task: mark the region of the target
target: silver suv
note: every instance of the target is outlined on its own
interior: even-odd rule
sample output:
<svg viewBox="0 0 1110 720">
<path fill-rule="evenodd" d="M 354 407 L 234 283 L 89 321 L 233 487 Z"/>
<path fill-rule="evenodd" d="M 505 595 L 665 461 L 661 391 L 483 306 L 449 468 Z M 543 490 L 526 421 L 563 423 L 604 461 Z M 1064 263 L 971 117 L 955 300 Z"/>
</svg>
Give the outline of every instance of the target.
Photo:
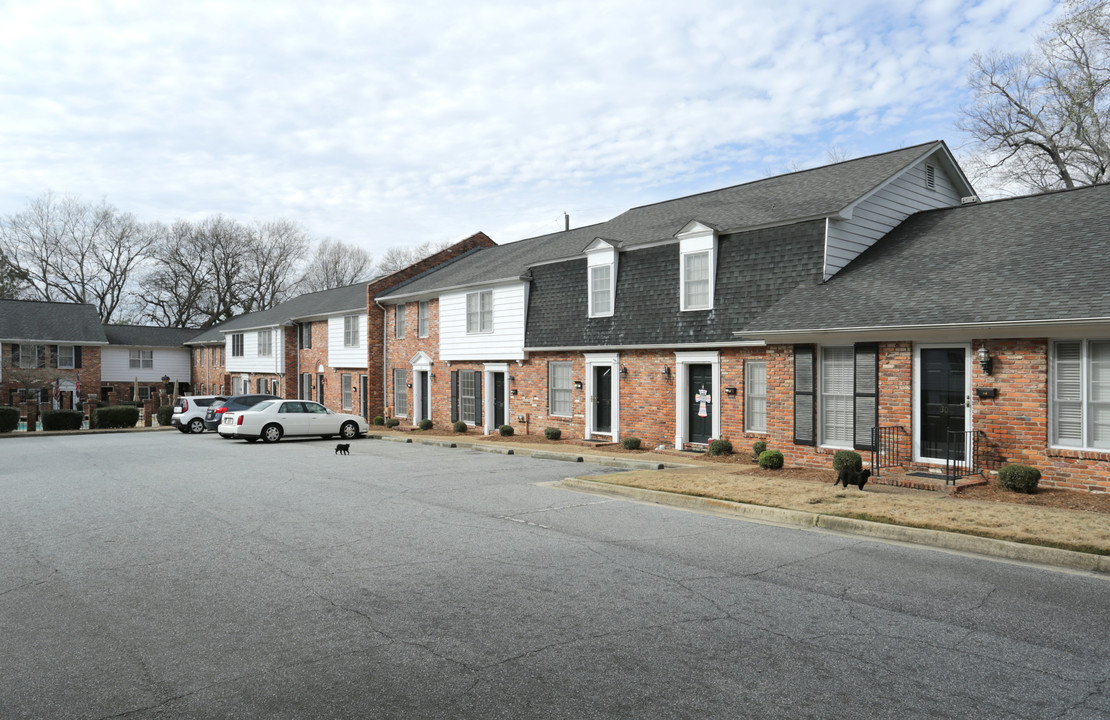
<svg viewBox="0 0 1110 720">
<path fill-rule="evenodd" d="M 203 396 L 183 396 L 178 398 L 174 404 L 171 425 L 176 427 L 183 433 L 202 433 L 205 429 L 205 414 L 209 405 L 218 400 L 222 401 L 226 399 L 223 395 L 205 395 Z"/>
</svg>

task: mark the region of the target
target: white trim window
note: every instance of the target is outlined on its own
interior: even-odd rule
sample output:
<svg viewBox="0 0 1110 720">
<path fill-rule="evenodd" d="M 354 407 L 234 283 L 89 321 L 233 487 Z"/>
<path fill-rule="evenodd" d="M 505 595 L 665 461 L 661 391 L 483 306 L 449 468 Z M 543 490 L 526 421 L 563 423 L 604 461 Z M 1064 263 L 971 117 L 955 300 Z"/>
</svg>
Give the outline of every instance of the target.
<svg viewBox="0 0 1110 720">
<path fill-rule="evenodd" d="M 614 285 L 612 275 L 613 268 L 611 264 L 589 267 L 589 317 L 608 317 L 613 315 L 614 299 L 613 295 Z"/>
<path fill-rule="evenodd" d="M 767 378 L 765 361 L 748 360 L 744 362 L 745 382 L 744 386 L 745 402 L 744 423 L 746 432 L 759 433 L 767 433 Z"/>
<path fill-rule="evenodd" d="M 59 345 L 57 348 L 57 356 L 56 361 L 58 369 L 75 369 L 75 359 L 74 346 L 70 345 Z"/>
<path fill-rule="evenodd" d="M 548 362 L 549 384 L 549 416 L 571 417 L 573 411 L 572 392 L 571 388 L 572 362 Z"/>
<path fill-rule="evenodd" d="M 854 440 L 854 351 L 852 346 L 843 347 L 822 347 L 821 354 L 819 385 L 820 389 L 820 436 L 822 445 L 851 448 Z"/>
<path fill-rule="evenodd" d="M 395 308 L 395 316 L 394 320 L 395 328 L 395 339 L 403 339 L 405 335 L 406 307 L 404 304 L 399 304 L 394 306 Z"/>
<path fill-rule="evenodd" d="M 1051 393 L 1051 408 L 1052 444 L 1061 447 L 1110 450 L 1110 339 L 1056 342 L 1053 347 Z"/>
<path fill-rule="evenodd" d="M 257 331 L 257 357 L 268 357 L 272 356 L 272 333 L 270 329 Z"/>
<path fill-rule="evenodd" d="M 408 371 L 404 368 L 393 368 L 393 394 L 394 416 L 401 417 L 407 417 L 408 413 L 407 391 L 408 377 Z"/>
<path fill-rule="evenodd" d="M 233 333 L 231 337 L 232 343 L 231 357 L 244 357 L 244 337 L 243 333 Z"/>
<path fill-rule="evenodd" d="M 682 289 L 682 311 L 713 309 L 713 266 L 711 249 L 681 254 Z"/>
<path fill-rule="evenodd" d="M 134 369 L 153 369 L 153 350 L 147 350 L 131 349 L 129 352 L 129 368 Z"/>
<path fill-rule="evenodd" d="M 349 315 L 343 317 L 344 325 L 344 347 L 357 347 L 359 344 L 359 315 Z"/>
<path fill-rule="evenodd" d="M 418 304 L 418 337 L 425 338 L 429 336 L 430 318 L 430 305 L 429 301 L 420 301 Z"/>
<path fill-rule="evenodd" d="M 341 375 L 341 408 L 344 410 L 351 410 L 353 407 L 353 393 L 352 374 L 345 373 Z"/>
<path fill-rule="evenodd" d="M 489 333 L 493 332 L 493 290 L 466 293 L 466 334 Z"/>
<path fill-rule="evenodd" d="M 458 395 L 459 418 L 468 424 L 475 425 L 477 421 L 477 410 L 478 406 L 477 397 L 478 386 L 482 378 L 482 373 L 474 371 L 461 371 L 458 377 L 459 397 Z"/>
<path fill-rule="evenodd" d="M 300 324 L 299 328 L 300 348 L 303 349 L 312 349 L 312 322 L 305 322 Z"/>
</svg>

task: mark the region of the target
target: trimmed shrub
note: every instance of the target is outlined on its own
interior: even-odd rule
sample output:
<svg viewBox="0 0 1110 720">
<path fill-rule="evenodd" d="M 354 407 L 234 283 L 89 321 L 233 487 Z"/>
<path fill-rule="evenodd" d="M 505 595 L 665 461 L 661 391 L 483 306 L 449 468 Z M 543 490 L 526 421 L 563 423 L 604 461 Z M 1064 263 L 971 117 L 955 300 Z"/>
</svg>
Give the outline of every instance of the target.
<svg viewBox="0 0 1110 720">
<path fill-rule="evenodd" d="M 377 426 L 385 426 L 385 419 L 382 415 L 378 415 L 373 418 L 373 424 Z"/>
<path fill-rule="evenodd" d="M 755 442 L 752 447 L 754 456 L 757 456 L 766 451 L 767 447 L 767 443 L 761 440 Z"/>
<path fill-rule="evenodd" d="M 456 433 L 466 433 L 468 428 L 467 424 L 463 421 L 460 420 L 455 422 L 452 426 L 453 431 Z"/>
<path fill-rule="evenodd" d="M 400 420 L 397 418 L 390 418 L 384 422 L 387 428 L 391 428 L 396 427 L 400 425 Z"/>
<path fill-rule="evenodd" d="M 511 425 L 505 424 L 498 428 L 500 435 L 506 437 L 513 436 L 514 432 L 514 429 Z"/>
<path fill-rule="evenodd" d="M 836 451 L 833 457 L 832 468 L 838 472 L 845 469 L 849 469 L 855 471 L 860 471 L 862 468 L 862 458 L 860 454 L 854 451 L 846 450 Z"/>
<path fill-rule="evenodd" d="M 420 430 L 429 430 L 433 428 L 433 420 L 425 418 L 420 421 L 418 426 Z"/>
<path fill-rule="evenodd" d="M 1000 486 L 1014 492 L 1030 494 L 1036 493 L 1041 474 L 1039 470 L 1030 466 L 1016 464 L 1003 467 L 998 472 L 998 479 Z"/>
<path fill-rule="evenodd" d="M 74 410 L 49 410 L 42 413 L 41 419 L 42 423 L 42 429 L 48 431 L 71 430 L 77 430 L 81 428 L 83 419 L 83 415 L 80 411 Z"/>
<path fill-rule="evenodd" d="M 157 421 L 160 426 L 170 426 L 173 414 L 173 406 L 165 405 L 167 406 L 162 406 L 157 409 L 156 414 Z"/>
<path fill-rule="evenodd" d="M 733 452 L 733 447 L 730 441 L 723 439 L 718 439 L 710 441 L 707 454 L 711 456 L 718 456 L 731 455 Z"/>
<path fill-rule="evenodd" d="M 636 437 L 627 437 L 622 440 L 622 447 L 627 450 L 637 450 L 641 449 L 642 442 L 640 438 Z"/>
<path fill-rule="evenodd" d="M 772 469 L 776 470 L 782 468 L 784 464 L 784 456 L 780 451 L 774 450 L 768 450 L 761 453 L 758 457 L 758 464 L 765 469 Z"/>
<path fill-rule="evenodd" d="M 544 434 L 547 440 L 557 441 L 561 439 L 561 429 L 556 427 L 548 427 L 544 429 Z"/>
<path fill-rule="evenodd" d="M 0 432 L 10 432 L 17 429 L 20 418 L 20 411 L 18 408 L 9 406 L 0 406 Z"/>
<path fill-rule="evenodd" d="M 137 407 L 122 405 L 97 408 L 94 415 L 95 427 L 99 429 L 116 428 L 130 428 L 135 426 L 139 419 L 139 411 Z"/>
</svg>

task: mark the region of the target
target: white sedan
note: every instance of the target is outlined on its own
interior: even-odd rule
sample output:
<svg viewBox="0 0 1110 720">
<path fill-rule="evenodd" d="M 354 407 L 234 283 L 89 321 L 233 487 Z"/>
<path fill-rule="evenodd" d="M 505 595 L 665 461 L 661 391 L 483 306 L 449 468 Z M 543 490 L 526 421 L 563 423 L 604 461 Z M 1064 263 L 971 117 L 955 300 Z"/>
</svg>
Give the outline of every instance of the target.
<svg viewBox="0 0 1110 720">
<path fill-rule="evenodd" d="M 347 440 L 355 438 L 369 431 L 368 421 L 358 415 L 335 413 L 318 403 L 304 400 L 268 400 L 243 411 L 225 413 L 216 431 L 223 437 L 244 439 L 248 442 L 254 442 L 261 438 L 265 442 L 276 442 L 287 436 L 320 436 L 326 438 L 338 435 Z"/>
</svg>

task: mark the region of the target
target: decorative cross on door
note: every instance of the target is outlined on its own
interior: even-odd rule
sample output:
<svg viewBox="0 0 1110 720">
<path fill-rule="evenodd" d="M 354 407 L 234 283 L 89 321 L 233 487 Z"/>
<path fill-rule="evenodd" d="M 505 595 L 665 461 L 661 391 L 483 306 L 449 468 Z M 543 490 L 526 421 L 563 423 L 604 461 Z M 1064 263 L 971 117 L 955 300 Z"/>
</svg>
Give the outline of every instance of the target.
<svg viewBox="0 0 1110 720">
<path fill-rule="evenodd" d="M 707 403 L 711 403 L 712 401 L 711 395 L 707 393 L 707 392 L 703 386 L 695 396 L 694 401 L 700 404 L 698 413 L 699 417 L 707 417 Z"/>
</svg>

